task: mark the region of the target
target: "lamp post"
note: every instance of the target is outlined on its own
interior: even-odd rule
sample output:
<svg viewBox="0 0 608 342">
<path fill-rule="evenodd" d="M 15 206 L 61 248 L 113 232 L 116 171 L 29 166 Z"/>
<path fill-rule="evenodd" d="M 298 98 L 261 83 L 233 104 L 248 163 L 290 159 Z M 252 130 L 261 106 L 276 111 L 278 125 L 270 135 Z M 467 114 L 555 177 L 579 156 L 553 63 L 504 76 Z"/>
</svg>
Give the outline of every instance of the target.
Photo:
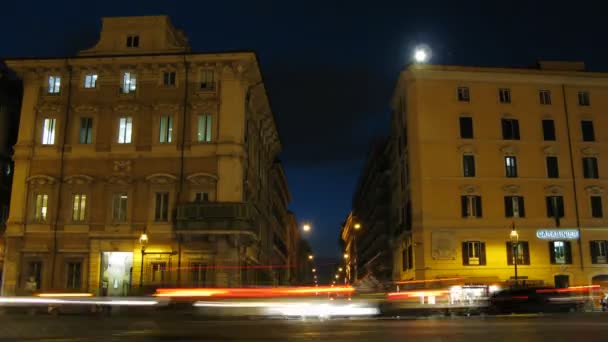
<svg viewBox="0 0 608 342">
<path fill-rule="evenodd" d="M 358 255 L 356 239 L 357 231 L 361 228 L 361 224 L 357 222 L 353 226 L 353 227 L 355 231 L 353 231 L 353 238 L 354 258 L 353 262 L 354 266 L 354 281 L 357 281 L 358 277 Z"/>
<path fill-rule="evenodd" d="M 514 275 L 515 283 L 516 287 L 518 283 L 518 273 L 517 269 L 518 261 L 518 243 L 519 237 L 518 233 L 515 229 L 515 227 L 513 223 L 511 229 L 510 237 L 512 245 L 514 270 Z"/>
<path fill-rule="evenodd" d="M 143 280 L 144 262 L 145 250 L 148 243 L 148 237 L 146 233 L 142 233 L 139 239 L 139 241 L 141 248 L 141 258 L 140 279 L 140 288 L 144 287 L 143 286 Z"/>
</svg>

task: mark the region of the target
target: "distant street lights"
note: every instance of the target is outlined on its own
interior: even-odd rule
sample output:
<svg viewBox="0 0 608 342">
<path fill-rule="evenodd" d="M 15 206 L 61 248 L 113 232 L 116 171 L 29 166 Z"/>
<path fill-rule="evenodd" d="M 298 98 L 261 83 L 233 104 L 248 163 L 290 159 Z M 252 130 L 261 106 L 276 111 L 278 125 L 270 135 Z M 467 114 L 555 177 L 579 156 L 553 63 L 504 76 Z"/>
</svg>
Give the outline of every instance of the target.
<svg viewBox="0 0 608 342">
<path fill-rule="evenodd" d="M 307 223 L 303 225 L 302 228 L 304 232 L 309 232 L 311 229 L 311 225 Z"/>
<path fill-rule="evenodd" d="M 310 254 L 309 256 L 308 254 L 308 259 L 311 260 L 315 259 L 314 258 L 314 255 Z"/>
<path fill-rule="evenodd" d="M 348 259 L 349 257 L 350 256 L 346 253 L 344 253 L 343 257 L 345 258 L 343 259 Z"/>
</svg>

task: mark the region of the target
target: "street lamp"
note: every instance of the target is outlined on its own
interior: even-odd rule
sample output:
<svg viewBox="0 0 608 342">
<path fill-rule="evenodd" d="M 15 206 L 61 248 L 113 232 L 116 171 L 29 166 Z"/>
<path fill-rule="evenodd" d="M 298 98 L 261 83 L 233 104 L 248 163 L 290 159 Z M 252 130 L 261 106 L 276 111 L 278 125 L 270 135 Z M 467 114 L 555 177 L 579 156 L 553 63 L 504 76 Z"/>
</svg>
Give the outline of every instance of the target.
<svg viewBox="0 0 608 342">
<path fill-rule="evenodd" d="M 514 260 L 513 259 L 514 269 L 515 284 L 517 285 L 518 283 L 518 273 L 517 269 L 518 259 L 518 245 L 519 237 L 518 233 L 515 229 L 515 228 L 514 224 L 512 224 L 510 236 L 511 241 Z"/>
<path fill-rule="evenodd" d="M 311 254 L 307 256 L 309 257 L 308 258 L 309 260 L 313 260 L 314 256 Z"/>
<path fill-rule="evenodd" d="M 357 230 L 361 228 L 361 224 L 360 223 L 356 223 L 355 225 L 354 223 L 354 229 Z"/>
<path fill-rule="evenodd" d="M 338 271 L 341 272 L 343 271 L 343 268 L 341 267 L 339 267 Z"/>
<path fill-rule="evenodd" d="M 413 54 L 413 58 L 416 63 L 425 63 L 429 61 L 431 57 L 431 52 L 430 48 L 426 45 L 418 45 L 414 50 Z"/>
<path fill-rule="evenodd" d="M 343 259 L 348 259 L 349 257 L 350 256 L 346 253 L 344 253 L 343 257 L 345 258 Z"/>
<path fill-rule="evenodd" d="M 149 242 L 148 237 L 146 233 L 142 233 L 139 239 L 139 241 L 141 248 L 141 257 L 140 278 L 140 288 L 144 287 L 143 286 L 143 278 L 144 262 L 145 250 L 148 243 Z"/>
<path fill-rule="evenodd" d="M 315 267 L 314 269 L 313 267 L 312 272 L 315 273 L 316 271 Z"/>
<path fill-rule="evenodd" d="M 311 225 L 309 224 L 304 224 L 302 228 L 304 232 L 309 232 L 311 229 Z"/>
</svg>

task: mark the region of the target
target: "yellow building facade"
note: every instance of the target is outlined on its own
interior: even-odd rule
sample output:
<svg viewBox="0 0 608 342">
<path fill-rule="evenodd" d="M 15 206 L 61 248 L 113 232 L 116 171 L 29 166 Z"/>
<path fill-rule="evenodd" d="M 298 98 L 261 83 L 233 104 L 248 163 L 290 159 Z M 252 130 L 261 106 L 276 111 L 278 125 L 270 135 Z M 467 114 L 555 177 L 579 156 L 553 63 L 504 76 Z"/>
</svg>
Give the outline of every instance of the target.
<svg viewBox="0 0 608 342">
<path fill-rule="evenodd" d="M 540 62 L 538 69 L 518 69 L 425 65 L 411 65 L 401 72 L 392 102 L 393 117 L 392 142 L 400 148 L 393 148 L 394 210 L 394 280 L 412 280 L 462 277 L 473 283 L 489 284 L 513 282 L 516 262 L 519 282 L 561 286 L 584 285 L 608 282 L 607 246 L 608 234 L 608 160 L 608 135 L 603 128 L 608 126 L 608 74 L 585 72 L 583 63 Z M 519 239 L 510 241 L 513 228 Z"/>
<path fill-rule="evenodd" d="M 111 295 L 126 295 L 141 287 L 176 286 L 233 286 L 282 283 L 288 279 L 287 271 L 289 242 L 287 205 L 290 196 L 282 167 L 277 158 L 281 147 L 256 56 L 253 52 L 192 53 L 183 33 L 174 28 L 166 16 L 104 18 L 98 45 L 69 58 L 7 60 L 6 64 L 22 77 L 24 90 L 19 131 L 14 157 L 15 165 L 11 207 L 6 232 L 3 294 L 23 293 L 27 283 L 35 282 L 36 290 L 88 291 Z M 267 269 L 249 266 L 270 265 Z"/>
</svg>

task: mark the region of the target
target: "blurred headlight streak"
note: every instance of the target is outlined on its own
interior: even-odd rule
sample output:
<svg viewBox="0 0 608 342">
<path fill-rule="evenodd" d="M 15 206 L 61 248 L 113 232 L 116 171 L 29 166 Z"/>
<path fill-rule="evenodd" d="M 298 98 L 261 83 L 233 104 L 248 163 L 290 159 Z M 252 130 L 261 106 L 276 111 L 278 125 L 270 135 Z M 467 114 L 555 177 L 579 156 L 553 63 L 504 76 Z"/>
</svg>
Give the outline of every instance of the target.
<svg viewBox="0 0 608 342">
<path fill-rule="evenodd" d="M 316 303 L 312 302 L 236 302 L 227 303 L 215 302 L 205 302 L 199 301 L 193 305 L 197 307 L 226 308 L 259 308 L 263 309 L 260 313 L 263 315 L 273 316 L 302 317 L 313 317 L 326 318 L 334 316 L 342 316 L 346 317 L 361 316 L 371 316 L 379 314 L 378 308 L 365 304 Z"/>
<path fill-rule="evenodd" d="M 66 298 L 75 297 L 90 297 L 94 296 L 90 293 L 39 293 L 41 294 L 37 294 L 34 296 L 41 297 L 59 298 L 68 297 Z"/>
<path fill-rule="evenodd" d="M 161 303 L 157 300 L 148 298 L 131 298 L 127 299 L 121 298 L 96 297 L 73 299 L 67 298 L 63 299 L 59 298 L 24 297 L 0 297 L 0 306 L 23 305 L 99 305 L 122 306 L 153 306 Z"/>
<path fill-rule="evenodd" d="M 157 289 L 155 296 L 160 297 L 205 297 L 228 298 L 268 298 L 279 297 L 302 296 L 306 296 L 329 293 L 351 293 L 356 290 L 350 286 L 326 287 L 318 287 L 296 287 L 274 288 L 202 288 L 182 289 L 178 288 L 172 289 Z"/>
</svg>

